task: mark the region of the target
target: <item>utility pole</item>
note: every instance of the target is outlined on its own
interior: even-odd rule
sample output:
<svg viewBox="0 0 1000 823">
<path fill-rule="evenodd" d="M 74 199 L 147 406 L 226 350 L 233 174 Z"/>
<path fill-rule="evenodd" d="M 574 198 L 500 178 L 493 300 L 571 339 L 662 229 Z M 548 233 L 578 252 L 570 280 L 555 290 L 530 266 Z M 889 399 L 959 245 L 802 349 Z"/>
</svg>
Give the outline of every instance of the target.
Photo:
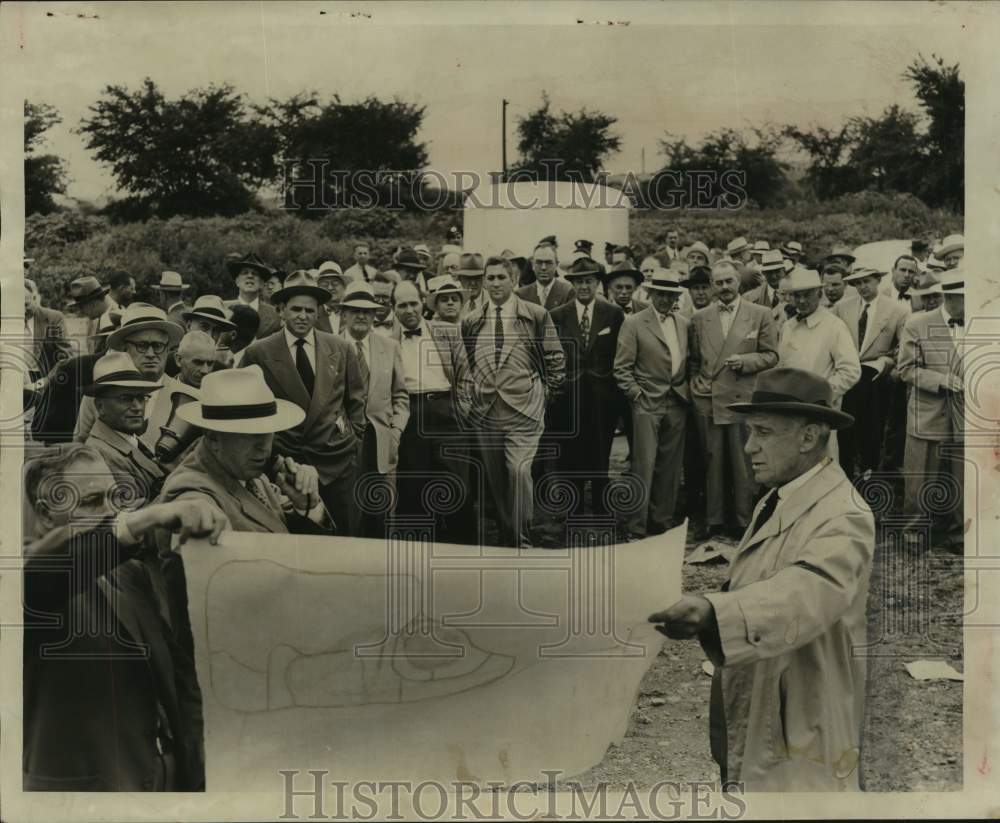
<svg viewBox="0 0 1000 823">
<path fill-rule="evenodd" d="M 644 144 L 641 148 L 641 173 L 645 174 L 646 169 L 645 168 L 645 147 Z"/>
<path fill-rule="evenodd" d="M 507 174 L 507 145 L 506 112 L 509 100 L 505 99 L 505 97 L 502 101 L 502 165 L 503 175 L 502 179 L 506 182 Z"/>
</svg>

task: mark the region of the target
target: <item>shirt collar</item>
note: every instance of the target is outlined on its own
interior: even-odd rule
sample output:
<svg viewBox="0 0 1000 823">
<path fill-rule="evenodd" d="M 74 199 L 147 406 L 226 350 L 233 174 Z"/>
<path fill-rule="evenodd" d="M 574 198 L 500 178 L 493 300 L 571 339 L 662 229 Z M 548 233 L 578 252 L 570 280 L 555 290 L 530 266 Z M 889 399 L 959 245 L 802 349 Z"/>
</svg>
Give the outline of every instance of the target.
<svg viewBox="0 0 1000 823">
<path fill-rule="evenodd" d="M 284 327 L 284 332 L 287 345 L 290 349 L 295 347 L 298 338 L 289 331 L 287 327 Z M 313 347 L 315 346 L 315 334 L 313 329 L 311 329 L 304 338 L 306 346 Z"/>
<path fill-rule="evenodd" d="M 825 313 L 826 311 L 825 307 L 819 306 L 814 312 L 805 319 L 805 325 L 812 330 L 821 320 L 821 313 Z"/>
<path fill-rule="evenodd" d="M 777 491 L 779 500 L 785 500 L 795 491 L 807 483 L 811 478 L 817 474 L 831 462 L 831 458 L 826 457 L 802 474 L 778 488 Z"/>
</svg>

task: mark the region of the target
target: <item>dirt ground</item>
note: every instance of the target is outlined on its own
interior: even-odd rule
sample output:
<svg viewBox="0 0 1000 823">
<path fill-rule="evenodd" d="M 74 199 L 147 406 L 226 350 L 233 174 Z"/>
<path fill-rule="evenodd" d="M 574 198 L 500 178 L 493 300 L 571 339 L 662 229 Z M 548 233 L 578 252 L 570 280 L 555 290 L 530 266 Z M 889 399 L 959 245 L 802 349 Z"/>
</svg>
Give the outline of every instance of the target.
<svg viewBox="0 0 1000 823">
<path fill-rule="evenodd" d="M 961 790 L 963 682 L 944 680 L 917 681 L 908 674 L 904 664 L 917 660 L 944 660 L 960 672 L 963 668 L 962 651 L 963 580 L 961 558 L 934 547 L 916 554 L 904 554 L 888 539 L 876 548 L 869 598 L 868 688 L 863 746 L 862 785 L 868 791 L 934 791 Z M 696 641 L 667 641 L 642 682 L 624 740 L 609 747 L 601 763 L 567 781 L 589 788 L 604 782 L 611 790 L 632 782 L 638 787 L 649 786 L 661 780 L 718 780 L 718 771 L 709 752 L 708 715 L 711 677 L 701 668 L 705 658 Z M 728 577 L 728 563 L 705 565 L 684 564 L 683 589 L 687 592 L 716 591 Z M 625 467 L 625 438 L 617 437 L 612 455 L 614 471 Z M 689 539 L 688 552 L 696 545 Z"/>
</svg>

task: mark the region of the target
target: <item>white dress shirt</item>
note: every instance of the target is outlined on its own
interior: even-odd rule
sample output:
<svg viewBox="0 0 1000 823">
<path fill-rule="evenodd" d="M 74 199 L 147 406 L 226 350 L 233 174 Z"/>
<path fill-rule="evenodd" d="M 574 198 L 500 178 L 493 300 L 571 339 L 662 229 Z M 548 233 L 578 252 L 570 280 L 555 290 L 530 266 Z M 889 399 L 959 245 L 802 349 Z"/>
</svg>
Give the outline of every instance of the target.
<svg viewBox="0 0 1000 823">
<path fill-rule="evenodd" d="M 316 371 L 315 338 L 314 330 L 311 329 L 306 336 L 302 339 L 306 342 L 303 348 L 315 375 Z M 283 330 L 287 345 L 290 351 L 292 362 L 295 364 L 298 347 L 296 342 L 300 339 L 295 336 L 285 327 Z"/>
<path fill-rule="evenodd" d="M 401 338 L 401 349 L 406 387 L 409 393 L 442 392 L 450 391 L 451 387 L 446 377 L 439 349 L 432 336 L 430 326 L 423 320 L 420 327 L 422 332 L 420 336 L 407 336 L 404 329 Z"/>
<path fill-rule="evenodd" d="M 669 350 L 671 361 L 672 375 L 676 376 L 681 365 L 681 352 L 674 318 L 671 314 L 665 315 L 656 312 L 665 339 Z"/>
<path fill-rule="evenodd" d="M 259 307 L 260 301 L 259 297 L 254 298 L 254 300 L 249 302 L 246 301 L 240 296 L 237 297 L 237 302 L 241 304 L 249 306 L 255 310 L 259 315 Z"/>
<path fill-rule="evenodd" d="M 543 286 L 540 281 L 536 281 L 536 289 L 540 303 L 544 308 L 549 293 L 551 289 L 554 279 L 549 281 L 548 285 Z"/>
<path fill-rule="evenodd" d="M 738 296 L 728 305 L 732 309 L 727 311 L 722 302 L 718 300 L 720 321 L 722 326 L 722 336 L 724 341 L 727 338 L 736 314 L 739 308 L 741 298 Z"/>
</svg>

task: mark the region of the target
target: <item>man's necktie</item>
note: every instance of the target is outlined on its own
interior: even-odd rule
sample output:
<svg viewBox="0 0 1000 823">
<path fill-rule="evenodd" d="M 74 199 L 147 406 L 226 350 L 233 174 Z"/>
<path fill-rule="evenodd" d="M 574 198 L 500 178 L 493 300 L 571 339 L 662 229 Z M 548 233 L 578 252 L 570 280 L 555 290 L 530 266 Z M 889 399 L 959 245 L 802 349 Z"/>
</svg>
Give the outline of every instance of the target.
<svg viewBox="0 0 1000 823">
<path fill-rule="evenodd" d="M 589 341 L 590 328 L 589 309 L 589 304 L 584 309 L 583 315 L 580 324 L 584 344 L 587 345 Z"/>
<path fill-rule="evenodd" d="M 754 521 L 749 533 L 751 537 L 768 521 L 775 511 L 778 501 L 778 494 L 776 489 L 772 489 L 768 494 L 760 511 Z"/>
<path fill-rule="evenodd" d="M 315 376 L 311 365 L 305 351 L 305 341 L 302 337 L 295 341 L 296 351 L 296 355 L 295 360 L 298 373 L 308 394 L 312 396 L 314 390 Z"/>
<path fill-rule="evenodd" d="M 858 346 L 860 350 L 864 344 L 865 336 L 867 327 L 869 303 L 866 303 L 858 320 Z"/>
<path fill-rule="evenodd" d="M 271 510 L 271 505 L 269 500 L 262 488 L 258 478 L 252 478 L 244 482 L 245 488 L 266 508 Z"/>
<path fill-rule="evenodd" d="M 363 341 L 356 341 L 356 347 L 360 370 L 363 380 L 367 388 L 367 386 L 369 381 L 370 373 L 369 367 L 364 352 Z"/>
<path fill-rule="evenodd" d="M 771 303 L 771 308 L 775 308 L 779 302 L 779 298 L 777 292 L 773 292 Z"/>
<path fill-rule="evenodd" d="M 501 307 L 496 307 L 496 314 L 494 340 L 495 348 L 495 365 L 499 367 L 504 341 L 504 334 L 503 323 L 501 315 Z"/>
</svg>

